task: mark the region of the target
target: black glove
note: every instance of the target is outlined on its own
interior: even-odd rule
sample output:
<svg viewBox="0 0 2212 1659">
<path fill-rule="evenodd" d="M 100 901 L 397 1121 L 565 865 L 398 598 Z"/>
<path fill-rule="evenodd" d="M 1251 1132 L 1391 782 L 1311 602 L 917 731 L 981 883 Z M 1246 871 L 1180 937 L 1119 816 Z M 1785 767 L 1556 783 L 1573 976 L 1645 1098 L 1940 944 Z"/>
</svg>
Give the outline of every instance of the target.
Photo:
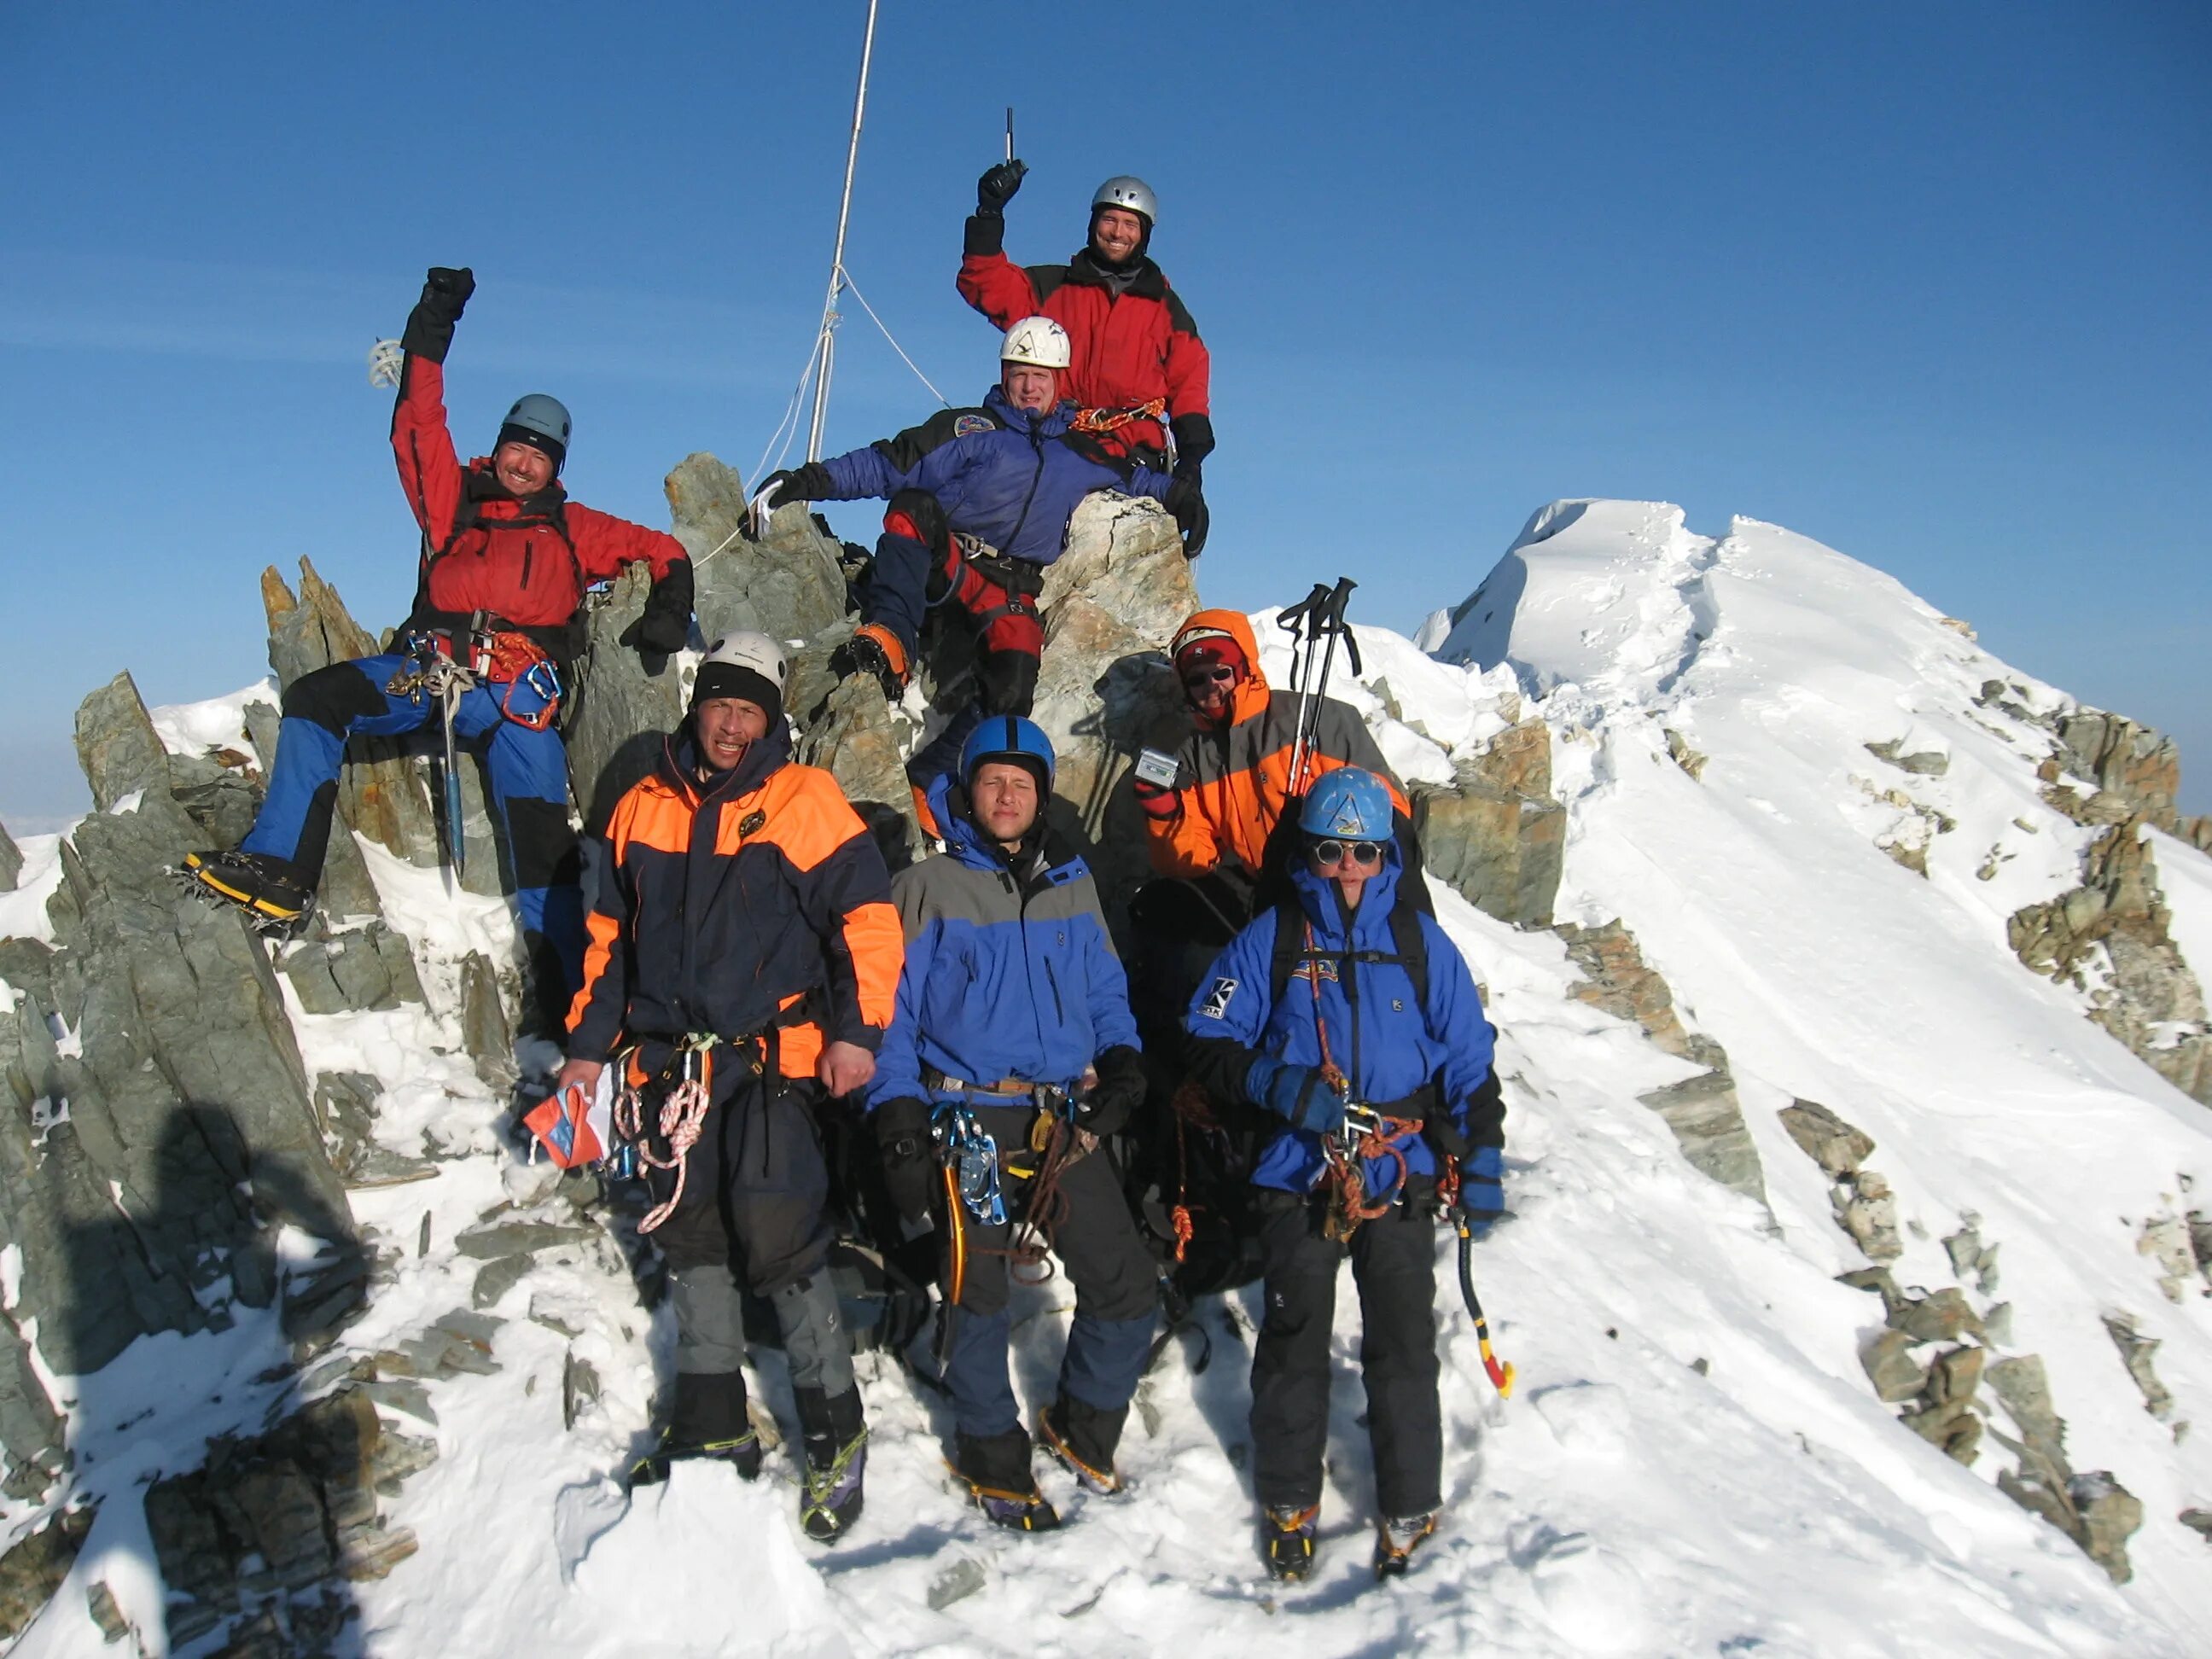
<svg viewBox="0 0 2212 1659">
<path fill-rule="evenodd" d="M 1441 1160 L 1446 1158 L 1466 1159 L 1473 1144 L 1440 1105 L 1425 1118 L 1421 1133 L 1423 1139 Z"/>
<path fill-rule="evenodd" d="M 776 489 L 775 504 L 819 500 L 832 495 L 836 486 L 825 467 L 821 462 L 809 462 L 797 468 L 774 472 L 761 485 L 763 490 L 773 486 Z"/>
<path fill-rule="evenodd" d="M 1075 1109 L 1075 1126 L 1103 1139 L 1121 1132 L 1146 1097 L 1148 1087 L 1141 1056 L 1134 1048 L 1116 1044 L 1100 1054 L 1094 1063 L 1098 1082 Z"/>
<path fill-rule="evenodd" d="M 694 579 L 691 562 L 688 558 L 673 561 L 665 573 L 653 585 L 639 620 L 635 641 L 640 650 L 666 653 L 681 650 L 688 643 L 694 599 Z"/>
<path fill-rule="evenodd" d="M 927 1103 L 917 1098 L 903 1097 L 886 1102 L 871 1114 L 888 1193 L 902 1219 L 918 1220 L 928 1215 L 936 1185 L 936 1161 L 931 1133 L 932 1110 Z"/>
<path fill-rule="evenodd" d="M 1178 477 L 1170 486 L 1163 504 L 1173 516 L 1184 537 L 1183 550 L 1187 560 L 1195 558 L 1204 549 L 1211 519 L 1195 475 L 1187 477 Z"/>
<path fill-rule="evenodd" d="M 1006 204 L 1017 194 L 1028 169 L 1024 162 L 1017 159 L 995 164 L 980 177 L 977 185 L 977 212 L 982 215 L 1001 215 Z"/>
<path fill-rule="evenodd" d="M 1174 437 L 1176 459 L 1175 471 L 1176 477 L 1188 477 L 1196 481 L 1201 464 L 1217 446 L 1209 416 L 1203 414 L 1176 415 L 1168 422 Z"/>
<path fill-rule="evenodd" d="M 467 268 L 431 267 L 427 273 L 422 293 L 410 316 L 401 340 L 403 350 L 441 364 L 449 349 L 454 325 L 461 316 L 475 286 L 472 271 Z"/>
</svg>

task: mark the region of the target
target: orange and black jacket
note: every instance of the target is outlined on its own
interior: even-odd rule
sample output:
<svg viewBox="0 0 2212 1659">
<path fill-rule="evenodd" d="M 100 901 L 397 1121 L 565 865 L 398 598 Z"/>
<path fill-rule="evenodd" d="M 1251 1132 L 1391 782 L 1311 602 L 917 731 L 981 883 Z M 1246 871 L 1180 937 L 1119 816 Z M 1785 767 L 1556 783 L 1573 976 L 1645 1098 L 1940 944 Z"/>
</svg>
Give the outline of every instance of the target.
<svg viewBox="0 0 2212 1659">
<path fill-rule="evenodd" d="M 1199 628 L 1229 633 L 1243 652 L 1252 672 L 1235 687 L 1225 721 L 1212 722 L 1194 714 L 1195 729 L 1180 748 L 1176 810 L 1168 818 L 1146 817 L 1147 847 L 1152 866 L 1161 874 L 1188 878 L 1205 875 L 1226 864 L 1255 876 L 1268 866 L 1271 841 L 1289 799 L 1301 795 L 1323 773 L 1347 764 L 1370 771 L 1384 780 L 1398 813 L 1410 815 L 1410 806 L 1361 717 L 1346 703 L 1321 698 L 1303 781 L 1288 776 L 1302 699 L 1294 693 L 1272 690 L 1259 668 L 1260 653 L 1248 619 L 1236 611 L 1200 611 L 1188 620 L 1176 636 Z"/>
<path fill-rule="evenodd" d="M 779 722 L 732 770 L 702 785 L 688 726 L 665 740 L 659 766 L 619 799 L 605 831 L 595 902 L 588 916 L 585 980 L 568 1015 L 570 1058 L 605 1060 L 627 1042 L 708 1033 L 735 1040 L 775 1030 L 780 1069 L 786 1077 L 811 1076 L 825 1042 L 842 1040 L 875 1051 L 890 1020 L 904 957 L 904 939 L 881 853 L 830 773 L 791 762 L 788 737 Z"/>
</svg>

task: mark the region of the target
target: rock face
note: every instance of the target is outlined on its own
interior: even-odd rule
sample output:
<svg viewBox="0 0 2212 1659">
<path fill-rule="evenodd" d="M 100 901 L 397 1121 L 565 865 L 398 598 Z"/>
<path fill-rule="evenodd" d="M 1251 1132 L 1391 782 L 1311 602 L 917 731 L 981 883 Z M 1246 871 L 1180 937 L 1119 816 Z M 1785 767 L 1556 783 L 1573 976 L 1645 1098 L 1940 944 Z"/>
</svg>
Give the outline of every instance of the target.
<svg viewBox="0 0 2212 1659">
<path fill-rule="evenodd" d="M 1419 791 L 1416 806 L 1427 872 L 1497 919 L 1525 927 L 1548 927 L 1563 871 L 1566 811 L 1552 795 L 1549 731 L 1542 719 L 1531 716 L 1498 735 L 1477 759 L 1459 764 L 1452 789 Z"/>
<path fill-rule="evenodd" d="M 2170 915 L 2157 885 L 2154 860 L 2140 817 L 2132 817 L 2104 830 L 2084 852 L 2081 885 L 2050 902 L 2021 908 L 2008 921 L 2008 941 L 2022 962 L 2033 969 L 2089 991 L 2092 1018 L 2167 1079 L 2198 1100 L 2212 1105 L 2212 1038 L 2203 989 L 2170 937 Z M 2099 974 L 2100 950 L 2109 974 Z"/>
<path fill-rule="evenodd" d="M 23 862 L 22 854 L 3 824 L 0 824 L 0 891 L 14 891 L 17 884 Z"/>
<path fill-rule="evenodd" d="M 21 1109 L 0 1119 L 0 1231 L 23 1251 L 16 1319 L 36 1319 L 46 1361 L 64 1373 L 94 1371 L 140 1334 L 228 1323 L 228 1300 L 266 1307 L 279 1291 L 266 1220 L 289 1219 L 344 1254 L 354 1249 L 354 1229 L 340 1183 L 325 1153 L 307 1083 L 268 957 L 239 918 L 181 894 L 165 872 L 198 830 L 167 786 L 167 757 L 127 675 L 93 695 L 79 713 L 78 744 L 99 810 L 82 822 L 63 848 L 63 885 L 50 905 L 56 948 L 11 946 L 3 969 L 18 993 L 6 1063 L 9 1091 Z M 75 1035 L 77 1053 L 63 1053 L 50 1020 Z"/>
<path fill-rule="evenodd" d="M 1591 929 L 1565 923 L 1555 928 L 1585 979 L 1571 994 L 1608 1013 L 1639 1025 L 1661 1049 L 1706 1067 L 1704 1073 L 1639 1097 L 1643 1103 L 1664 1117 L 1692 1166 L 1723 1185 L 1765 1201 L 1763 1168 L 1741 1114 L 1724 1048 L 1714 1039 L 1685 1030 L 1663 978 L 1644 962 L 1633 935 L 1618 919 Z"/>
<path fill-rule="evenodd" d="M 2020 1434 L 2016 1439 L 1992 1427 L 1990 1435 L 2014 1454 L 2019 1468 L 1998 1474 L 1997 1486 L 2022 1507 L 2040 1516 L 2067 1534 L 2118 1583 L 2125 1583 L 2132 1576 L 2125 1544 L 2142 1522 L 2142 1504 L 2106 1471 L 2075 1474 L 2067 1464 L 2063 1447 L 2064 1428 L 2051 1403 L 2045 1366 L 2039 1357 L 2029 1355 L 2002 1360 L 1987 1367 L 1987 1379 Z"/>
</svg>

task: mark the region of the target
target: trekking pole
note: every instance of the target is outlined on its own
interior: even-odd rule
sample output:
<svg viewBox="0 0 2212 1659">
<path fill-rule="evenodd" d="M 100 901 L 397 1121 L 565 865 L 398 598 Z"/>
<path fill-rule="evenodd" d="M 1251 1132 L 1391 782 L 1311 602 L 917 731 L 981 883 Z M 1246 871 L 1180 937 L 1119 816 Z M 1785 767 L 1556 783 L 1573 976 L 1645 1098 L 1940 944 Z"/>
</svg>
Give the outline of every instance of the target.
<svg viewBox="0 0 2212 1659">
<path fill-rule="evenodd" d="M 1312 639 L 1310 625 L 1328 602 L 1331 591 L 1326 583 L 1316 583 L 1306 599 L 1283 612 L 1278 618 L 1278 627 L 1291 635 L 1290 689 L 1299 700 L 1295 722 L 1290 769 L 1285 780 L 1285 794 L 1297 795 L 1297 780 L 1304 761 L 1304 751 L 1310 740 L 1308 684 L 1312 664 Z"/>
</svg>

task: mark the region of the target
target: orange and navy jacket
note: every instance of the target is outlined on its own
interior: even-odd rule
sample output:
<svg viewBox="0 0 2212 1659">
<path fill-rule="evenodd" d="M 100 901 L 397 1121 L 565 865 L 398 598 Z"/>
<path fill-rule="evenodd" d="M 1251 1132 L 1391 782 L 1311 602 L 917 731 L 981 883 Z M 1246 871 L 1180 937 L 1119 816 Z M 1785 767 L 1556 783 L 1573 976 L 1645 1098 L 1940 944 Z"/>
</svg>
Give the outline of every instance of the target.
<svg viewBox="0 0 2212 1659">
<path fill-rule="evenodd" d="M 971 219 L 969 241 L 956 284 L 963 298 L 1002 331 L 1029 315 L 1042 314 L 1060 324 L 1070 337 L 1073 360 L 1062 380 L 1061 394 L 1086 409 L 1128 410 L 1161 398 L 1176 422 L 1179 449 L 1186 459 L 1200 459 L 1210 447 L 1210 356 L 1188 310 L 1151 258 L 1140 259 L 1134 276 L 1119 293 L 1087 246 L 1064 265 L 1017 266 L 987 236 L 980 247 Z M 1157 421 L 1132 421 L 1115 434 L 1126 445 L 1163 449 L 1166 438 Z M 1190 441 L 1192 416 L 1206 436 L 1195 447 Z M 1002 234 L 1002 221 L 988 222 Z"/>
<path fill-rule="evenodd" d="M 1147 850 L 1157 872 L 1187 878 L 1206 874 L 1226 862 L 1255 876 L 1266 866 L 1269 843 L 1288 799 L 1328 770 L 1350 764 L 1370 771 L 1384 780 L 1398 812 L 1410 814 L 1409 805 L 1361 717 L 1346 703 L 1323 697 L 1316 712 L 1304 779 L 1294 787 L 1289 772 L 1302 699 L 1297 694 L 1271 690 L 1259 667 L 1260 653 L 1248 618 L 1236 611 L 1217 610 L 1195 612 L 1178 632 L 1176 643 L 1194 629 L 1227 632 L 1243 651 L 1252 672 L 1235 687 L 1224 721 L 1214 722 L 1194 714 L 1194 730 L 1180 748 L 1176 811 L 1166 819 L 1146 817 Z"/>
<path fill-rule="evenodd" d="M 781 1071 L 787 1077 L 811 1076 L 825 1042 L 843 1041 L 875 1051 L 891 1019 L 905 951 L 902 923 L 890 899 L 890 876 L 876 843 L 829 771 L 792 763 L 787 735 L 779 722 L 728 774 L 701 784 L 688 727 L 667 738 L 657 769 L 620 798 L 605 831 L 587 933 L 584 983 L 568 1013 L 569 1057 L 605 1060 L 629 1040 L 666 1040 L 708 1031 L 733 1040 L 775 1029 Z"/>
<path fill-rule="evenodd" d="M 474 611 L 489 612 L 565 658 L 555 630 L 565 629 L 577 613 L 590 583 L 617 577 L 627 562 L 645 561 L 657 582 L 688 555 L 675 537 L 569 501 L 557 480 L 528 500 L 514 497 L 497 482 L 487 457 L 460 465 L 449 430 L 442 395 L 442 365 L 411 353 L 404 360 L 391 435 L 400 480 L 422 535 L 420 580 L 410 627 L 465 627 Z"/>
</svg>

